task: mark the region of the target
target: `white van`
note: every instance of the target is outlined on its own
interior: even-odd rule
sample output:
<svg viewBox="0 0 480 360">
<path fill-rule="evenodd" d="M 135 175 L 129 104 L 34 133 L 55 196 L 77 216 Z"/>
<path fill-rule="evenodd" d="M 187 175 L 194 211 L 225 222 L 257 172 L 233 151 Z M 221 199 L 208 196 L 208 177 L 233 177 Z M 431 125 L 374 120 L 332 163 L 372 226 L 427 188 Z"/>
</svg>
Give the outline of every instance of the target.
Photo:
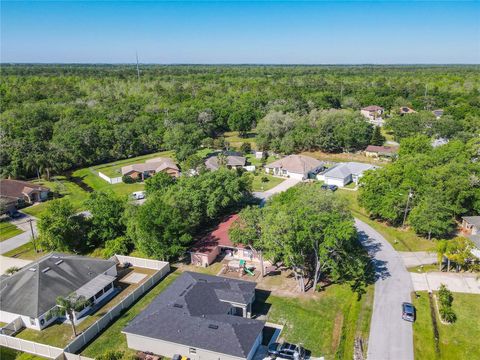
<svg viewBox="0 0 480 360">
<path fill-rule="evenodd" d="M 132 197 L 136 200 L 146 199 L 145 198 L 145 191 L 137 191 L 132 193 Z"/>
</svg>

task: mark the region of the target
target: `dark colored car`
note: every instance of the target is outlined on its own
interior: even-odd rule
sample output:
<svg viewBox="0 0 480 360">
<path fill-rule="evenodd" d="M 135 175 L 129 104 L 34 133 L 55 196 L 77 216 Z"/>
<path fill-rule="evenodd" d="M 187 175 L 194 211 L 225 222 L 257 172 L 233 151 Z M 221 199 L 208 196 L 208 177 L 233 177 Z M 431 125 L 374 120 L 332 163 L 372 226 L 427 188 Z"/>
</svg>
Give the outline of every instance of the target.
<svg viewBox="0 0 480 360">
<path fill-rule="evenodd" d="M 402 304 L 402 319 L 406 320 L 407 321 L 414 322 L 416 314 L 415 313 L 415 307 L 410 303 L 405 302 L 403 303 Z"/>
<path fill-rule="evenodd" d="M 294 360 L 301 359 L 305 359 L 305 355 L 306 353 L 304 348 L 300 346 L 288 343 L 271 343 L 268 348 L 268 353 L 270 357 L 274 359 L 277 358 L 290 359 Z"/>
<path fill-rule="evenodd" d="M 333 192 L 337 190 L 338 188 L 339 187 L 335 185 L 331 185 L 323 184 L 321 187 L 322 190 L 329 190 Z"/>
</svg>

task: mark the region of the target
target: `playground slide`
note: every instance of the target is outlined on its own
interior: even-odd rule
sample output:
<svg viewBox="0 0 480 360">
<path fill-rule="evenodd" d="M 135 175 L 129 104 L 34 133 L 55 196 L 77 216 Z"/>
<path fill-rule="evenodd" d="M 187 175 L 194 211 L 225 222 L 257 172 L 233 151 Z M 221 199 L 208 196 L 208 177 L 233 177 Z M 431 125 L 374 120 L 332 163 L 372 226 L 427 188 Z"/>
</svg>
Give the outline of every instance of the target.
<svg viewBox="0 0 480 360">
<path fill-rule="evenodd" d="M 244 270 L 246 273 L 252 276 L 255 276 L 254 272 L 253 272 L 247 268 L 245 266 Z"/>
</svg>

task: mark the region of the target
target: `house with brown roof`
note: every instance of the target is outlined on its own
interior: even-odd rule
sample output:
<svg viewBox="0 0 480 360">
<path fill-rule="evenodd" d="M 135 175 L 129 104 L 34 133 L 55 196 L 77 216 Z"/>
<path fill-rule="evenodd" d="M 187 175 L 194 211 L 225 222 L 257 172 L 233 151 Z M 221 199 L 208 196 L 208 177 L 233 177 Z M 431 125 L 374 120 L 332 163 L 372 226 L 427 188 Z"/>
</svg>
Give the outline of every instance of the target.
<svg viewBox="0 0 480 360">
<path fill-rule="evenodd" d="M 384 112 L 384 108 L 381 107 L 376 105 L 372 105 L 363 108 L 360 110 L 361 114 L 369 120 L 369 122 L 375 125 L 379 126 L 383 126 L 384 122 L 382 116 Z"/>
<path fill-rule="evenodd" d="M 240 244 L 233 244 L 228 233 L 231 226 L 238 218 L 237 214 L 230 216 L 224 221 L 215 227 L 213 230 L 196 242 L 190 251 L 191 263 L 198 266 L 206 267 L 214 262 L 218 256 L 223 256 L 228 259 L 255 261 L 260 261 L 257 252 L 247 246 Z"/>
<path fill-rule="evenodd" d="M 404 106 L 399 109 L 399 114 L 402 115 L 416 113 L 416 111 L 408 107 Z"/>
<path fill-rule="evenodd" d="M 382 158 L 391 158 L 396 155 L 398 151 L 398 147 L 387 146 L 383 146 L 369 145 L 365 150 L 365 154 L 367 157 Z"/>
<path fill-rule="evenodd" d="M 303 155 L 290 155 L 266 165 L 265 168 L 266 172 L 273 175 L 289 177 L 301 180 L 304 180 L 310 177 L 310 175 L 314 175 L 325 168 L 324 163 L 321 161 L 311 157 Z"/>
<path fill-rule="evenodd" d="M 150 159 L 144 163 L 128 165 L 121 168 L 122 176 L 129 176 L 133 179 L 137 179 L 141 178 L 143 180 L 159 172 L 165 172 L 173 177 L 177 177 L 180 175 L 180 171 L 178 167 L 172 159 L 161 157 Z"/>
<path fill-rule="evenodd" d="M 23 206 L 25 204 L 30 204 L 47 200 L 49 195 L 50 189 L 46 187 L 29 182 L 9 179 L 0 179 L 0 197 L 6 208 L 6 211 L 12 211 L 14 208 Z"/>
</svg>

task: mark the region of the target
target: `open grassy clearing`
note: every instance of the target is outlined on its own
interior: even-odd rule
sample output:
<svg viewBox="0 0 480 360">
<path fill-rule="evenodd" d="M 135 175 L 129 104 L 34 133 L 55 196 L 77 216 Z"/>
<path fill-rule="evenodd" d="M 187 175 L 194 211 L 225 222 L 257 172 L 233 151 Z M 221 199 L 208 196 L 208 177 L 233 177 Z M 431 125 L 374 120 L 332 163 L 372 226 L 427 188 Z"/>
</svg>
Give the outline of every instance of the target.
<svg viewBox="0 0 480 360">
<path fill-rule="evenodd" d="M 331 285 L 322 292 L 308 297 L 283 297 L 270 295 L 262 290 L 257 297 L 259 301 L 254 304 L 254 312 L 266 313 L 267 320 L 284 326 L 281 336 L 285 341 L 302 344 L 307 349 L 311 351 L 313 356 L 325 356 L 325 359 L 351 359 L 353 355 L 353 343 L 356 336 L 362 336 L 366 345 L 368 337 L 373 299 L 373 287 L 369 288 L 366 294 L 359 301 L 357 296 L 348 285 Z"/>
<path fill-rule="evenodd" d="M 256 149 L 256 132 L 257 131 L 253 130 L 248 133 L 247 133 L 245 137 L 240 137 L 238 131 L 225 132 L 224 135 L 226 141 L 233 147 L 237 149 L 239 149 L 243 143 L 250 143 L 252 148 L 252 149 Z"/>
<path fill-rule="evenodd" d="M 92 168 L 96 171 L 99 171 L 106 175 L 110 177 L 118 177 L 122 176 L 121 169 L 123 166 L 136 164 L 143 163 L 147 160 L 154 158 L 160 157 L 164 157 L 173 158 L 175 153 L 172 151 L 162 151 L 164 152 L 159 152 L 140 156 L 132 158 L 120 160 L 113 162 L 105 164 L 95 166 Z"/>
<path fill-rule="evenodd" d="M 273 176 L 263 173 L 257 173 L 259 174 L 253 176 L 253 180 L 252 185 L 253 191 L 267 191 L 283 182 L 286 179 Z M 262 182 L 263 177 L 269 180 L 266 182 Z"/>
<path fill-rule="evenodd" d="M 387 163 L 384 161 L 369 157 L 367 157 L 362 153 L 338 153 L 340 154 L 325 153 L 321 151 L 309 151 L 307 152 L 302 152 L 301 154 L 315 158 L 319 160 L 333 162 L 348 162 L 352 161 L 373 164 L 381 166 L 381 165 Z"/>
<path fill-rule="evenodd" d="M 479 344 L 480 332 L 480 322 L 477 317 L 480 312 L 480 295 L 472 294 L 454 293 L 453 309 L 457 316 L 457 321 L 449 325 L 445 325 L 441 323 L 436 312 L 435 314 L 439 335 L 439 354 L 436 354 L 433 328 L 428 295 L 428 292 L 418 292 L 419 298 L 412 296 L 414 304 L 417 310 L 417 319 L 413 326 L 414 334 L 414 342 L 415 358 L 424 360 L 437 359 L 480 359 L 480 348 Z"/>
<path fill-rule="evenodd" d="M 395 228 L 386 224 L 370 219 L 363 208 L 362 209 L 358 203 L 358 192 L 339 189 L 337 193 L 347 199 L 349 203 L 349 207 L 354 216 L 365 222 L 371 226 L 383 236 L 398 251 L 432 251 L 435 249 L 436 243 L 423 238 L 416 235 L 412 230 L 408 229 L 403 230 L 398 228 Z"/>
<path fill-rule="evenodd" d="M 0 224 L 0 242 L 1 242 L 15 236 L 20 234 L 24 232 L 13 224 L 6 221 L 1 221 Z"/>
</svg>

